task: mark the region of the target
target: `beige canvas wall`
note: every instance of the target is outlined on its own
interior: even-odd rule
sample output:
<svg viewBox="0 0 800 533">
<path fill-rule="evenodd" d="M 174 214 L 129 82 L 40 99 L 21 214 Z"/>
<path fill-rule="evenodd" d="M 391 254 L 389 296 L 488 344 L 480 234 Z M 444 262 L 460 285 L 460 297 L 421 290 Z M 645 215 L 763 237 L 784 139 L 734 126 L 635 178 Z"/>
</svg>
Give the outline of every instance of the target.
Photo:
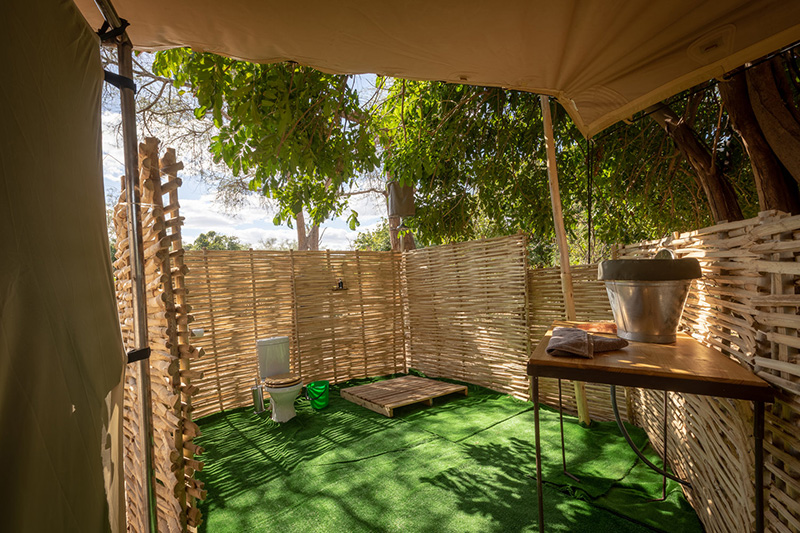
<svg viewBox="0 0 800 533">
<path fill-rule="evenodd" d="M 109 417 L 104 399 L 121 380 L 124 358 L 117 321 L 105 220 L 101 159 L 100 95 L 103 76 L 100 65 L 98 40 L 72 2 L 32 0 L 4 3 L 0 34 L 0 63 L 4 69 L 0 83 L 0 335 L 0 457 L 3 461 L 3 496 L 0 500 L 0 532 L 109 531 L 101 452 L 112 443 L 103 436 Z"/>
</svg>

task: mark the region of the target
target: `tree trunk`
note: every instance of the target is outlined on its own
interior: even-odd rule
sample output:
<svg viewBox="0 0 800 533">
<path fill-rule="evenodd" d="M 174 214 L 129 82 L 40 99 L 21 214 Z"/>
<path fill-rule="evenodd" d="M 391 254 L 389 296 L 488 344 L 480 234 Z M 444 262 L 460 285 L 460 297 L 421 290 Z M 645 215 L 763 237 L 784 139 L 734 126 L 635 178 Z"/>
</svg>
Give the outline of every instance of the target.
<svg viewBox="0 0 800 533">
<path fill-rule="evenodd" d="M 731 183 L 712 160 L 711 153 L 707 146 L 699 141 L 690 125 L 678 116 L 667 105 L 655 105 L 645 110 L 653 120 L 665 130 L 681 152 L 695 172 L 704 191 L 713 217 L 716 222 L 741 220 L 743 216 Z"/>
<path fill-rule="evenodd" d="M 746 76 L 750 100 L 756 118 L 766 140 L 775 154 L 796 182 L 800 182 L 800 125 L 796 117 L 796 110 L 793 103 L 781 95 L 778 76 L 783 76 L 783 66 L 778 58 L 774 58 L 747 71 Z"/>
<path fill-rule="evenodd" d="M 390 243 L 392 251 L 406 251 L 416 249 L 415 241 L 413 235 L 410 231 L 406 232 L 403 236 L 399 236 L 401 220 L 399 216 L 389 216 Z"/>
<path fill-rule="evenodd" d="M 319 224 L 313 224 L 310 230 L 306 234 L 306 228 L 304 214 L 302 211 L 295 215 L 296 223 L 296 228 L 298 240 L 298 251 L 315 251 L 319 250 Z"/>
<path fill-rule="evenodd" d="M 742 139 L 750 159 L 759 200 L 760 210 L 777 210 L 789 213 L 800 213 L 800 192 L 790 173 L 787 171 L 771 148 L 764 135 L 754 112 L 748 92 L 748 85 L 743 74 L 733 76 L 729 81 L 719 83 L 718 87 L 734 129 Z"/>
<path fill-rule="evenodd" d="M 320 228 L 319 224 L 314 223 L 312 227 L 308 234 L 306 241 L 308 250 L 317 251 L 319 250 L 320 236 L 319 232 Z"/>
<path fill-rule="evenodd" d="M 302 210 L 295 215 L 296 223 L 296 228 L 298 244 L 298 251 L 308 251 L 308 242 L 307 242 L 305 226 L 304 215 Z"/>
</svg>

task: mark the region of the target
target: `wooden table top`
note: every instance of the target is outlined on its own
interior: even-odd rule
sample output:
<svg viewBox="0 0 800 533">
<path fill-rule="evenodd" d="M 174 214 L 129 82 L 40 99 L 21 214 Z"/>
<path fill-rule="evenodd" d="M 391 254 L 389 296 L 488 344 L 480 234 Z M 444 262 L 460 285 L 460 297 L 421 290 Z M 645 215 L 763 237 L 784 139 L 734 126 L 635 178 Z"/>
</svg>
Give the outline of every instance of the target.
<svg viewBox="0 0 800 533">
<path fill-rule="evenodd" d="M 769 384 L 721 352 L 703 345 L 685 333 L 679 333 L 674 344 L 661 344 L 632 342 L 624 349 L 594 354 L 594 359 L 552 356 L 547 354 L 546 349 L 555 326 L 570 326 L 569 322 L 559 321 L 553 324 L 532 354 L 527 366 L 527 373 L 531 376 L 557 378 L 652 389 L 758 401 L 770 401 L 774 395 Z"/>
</svg>

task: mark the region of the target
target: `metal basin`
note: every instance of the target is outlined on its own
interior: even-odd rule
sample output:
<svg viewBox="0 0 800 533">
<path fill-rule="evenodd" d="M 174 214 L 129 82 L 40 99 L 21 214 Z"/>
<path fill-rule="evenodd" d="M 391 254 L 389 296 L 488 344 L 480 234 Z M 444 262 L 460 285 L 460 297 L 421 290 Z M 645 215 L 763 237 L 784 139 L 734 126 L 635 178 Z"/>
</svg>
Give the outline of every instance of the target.
<svg viewBox="0 0 800 533">
<path fill-rule="evenodd" d="M 675 343 L 677 330 L 692 280 L 654 281 L 637 281 L 615 280 L 605 282 L 606 288 L 617 328 L 617 335 L 621 338 L 633 341 L 655 343 Z"/>
<path fill-rule="evenodd" d="M 631 341 L 658 343 L 675 343 L 677 330 L 692 280 L 701 277 L 699 264 L 696 259 L 658 259 L 615 260 L 602 262 L 598 269 L 598 279 L 604 280 L 616 324 L 618 336 Z"/>
</svg>

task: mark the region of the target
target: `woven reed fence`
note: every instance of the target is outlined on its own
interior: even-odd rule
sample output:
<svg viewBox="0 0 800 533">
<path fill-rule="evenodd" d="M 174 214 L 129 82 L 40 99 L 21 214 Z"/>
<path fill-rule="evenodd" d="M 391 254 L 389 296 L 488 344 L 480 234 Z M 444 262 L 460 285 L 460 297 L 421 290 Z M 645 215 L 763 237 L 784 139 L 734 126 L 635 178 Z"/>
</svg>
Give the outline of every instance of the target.
<svg viewBox="0 0 800 533">
<path fill-rule="evenodd" d="M 409 366 L 433 377 L 444 377 L 462 380 L 527 399 L 528 385 L 525 367 L 530 351 L 527 321 L 526 266 L 525 236 L 515 236 L 453 244 L 410 251 L 404 254 L 408 306 L 409 348 Z"/>
<path fill-rule="evenodd" d="M 530 330 L 531 345 L 536 346 L 554 320 L 564 320 L 566 316 L 565 304 L 561 287 L 560 268 L 532 269 L 528 271 Z M 571 266 L 573 282 L 576 319 L 582 321 L 612 321 L 613 317 L 605 287 L 602 281 L 597 281 L 597 264 Z M 591 419 L 606 421 L 614 419 L 609 385 L 587 383 L 584 388 Z M 558 393 L 557 380 L 548 378 L 540 378 L 540 397 L 543 403 L 553 406 L 558 406 Z M 562 380 L 562 402 L 565 412 L 577 413 L 574 390 L 571 380 Z M 622 418 L 633 421 L 633 413 L 630 403 L 630 392 L 621 387 L 616 390 Z"/>
<path fill-rule="evenodd" d="M 401 255 L 396 253 L 353 251 L 336 252 L 252 251 L 189 251 L 184 256 L 190 273 L 185 277 L 188 296 L 196 320 L 193 327 L 203 329 L 205 334 L 194 342 L 205 350 L 205 357 L 192 363 L 192 369 L 203 373 L 203 377 L 194 381 L 199 390 L 193 401 L 195 416 L 203 416 L 217 411 L 252 405 L 251 388 L 258 376 L 256 339 L 287 335 L 290 339 L 291 369 L 302 377 L 305 384 L 321 379 L 336 383 L 350 379 L 389 374 L 406 370 L 400 267 Z M 337 289 L 340 279 L 344 289 Z"/>
<path fill-rule="evenodd" d="M 201 516 L 194 499 L 206 497 L 202 483 L 194 478 L 194 470 L 202 470 L 202 463 L 194 459 L 194 455 L 203 451 L 191 441 L 200 433 L 192 419 L 192 395 L 195 389 L 190 382 L 189 361 L 203 355 L 190 344 L 188 325 L 192 319 L 185 301 L 183 252 L 180 233 L 181 223 L 177 193 L 181 181 L 176 175 L 183 165 L 176 162 L 174 150 L 168 149 L 159 162 L 157 140 L 149 137 L 139 148 L 140 182 L 147 305 L 148 336 L 152 352 L 149 360 L 152 402 L 153 449 L 158 527 L 162 532 L 181 532 L 200 525 Z M 126 366 L 123 412 L 124 475 L 128 532 L 149 532 L 149 518 L 146 513 L 147 492 L 143 472 L 142 438 L 138 431 L 143 417 L 138 402 L 139 364 Z M 125 345 L 130 350 L 134 345 L 130 255 L 127 224 L 127 193 L 124 189 L 113 213 L 118 245 L 114 264 L 119 317 Z M 168 195 L 168 204 L 164 207 L 162 195 Z M 166 179 L 162 184 L 162 173 Z"/>
<path fill-rule="evenodd" d="M 670 459 L 674 469 L 693 484 L 687 495 L 709 531 L 747 531 L 752 529 L 754 509 L 754 475 L 762 475 L 768 492 L 766 525 L 769 531 L 797 533 L 800 529 L 800 363 L 798 359 L 800 318 L 798 314 L 800 275 L 800 216 L 788 216 L 773 212 L 763 212 L 757 218 L 724 224 L 624 248 L 622 252 L 625 257 L 648 255 L 661 247 L 670 247 L 680 257 L 696 257 L 701 263 L 704 276 L 694 284 L 681 322 L 697 339 L 714 347 L 750 368 L 777 388 L 779 397 L 766 416 L 765 453 L 766 471 L 753 473 L 752 421 L 753 411 L 750 402 L 672 393 L 668 431 Z M 662 393 L 638 389 L 635 399 L 637 418 L 657 447 L 661 448 L 661 411 Z"/>
</svg>

